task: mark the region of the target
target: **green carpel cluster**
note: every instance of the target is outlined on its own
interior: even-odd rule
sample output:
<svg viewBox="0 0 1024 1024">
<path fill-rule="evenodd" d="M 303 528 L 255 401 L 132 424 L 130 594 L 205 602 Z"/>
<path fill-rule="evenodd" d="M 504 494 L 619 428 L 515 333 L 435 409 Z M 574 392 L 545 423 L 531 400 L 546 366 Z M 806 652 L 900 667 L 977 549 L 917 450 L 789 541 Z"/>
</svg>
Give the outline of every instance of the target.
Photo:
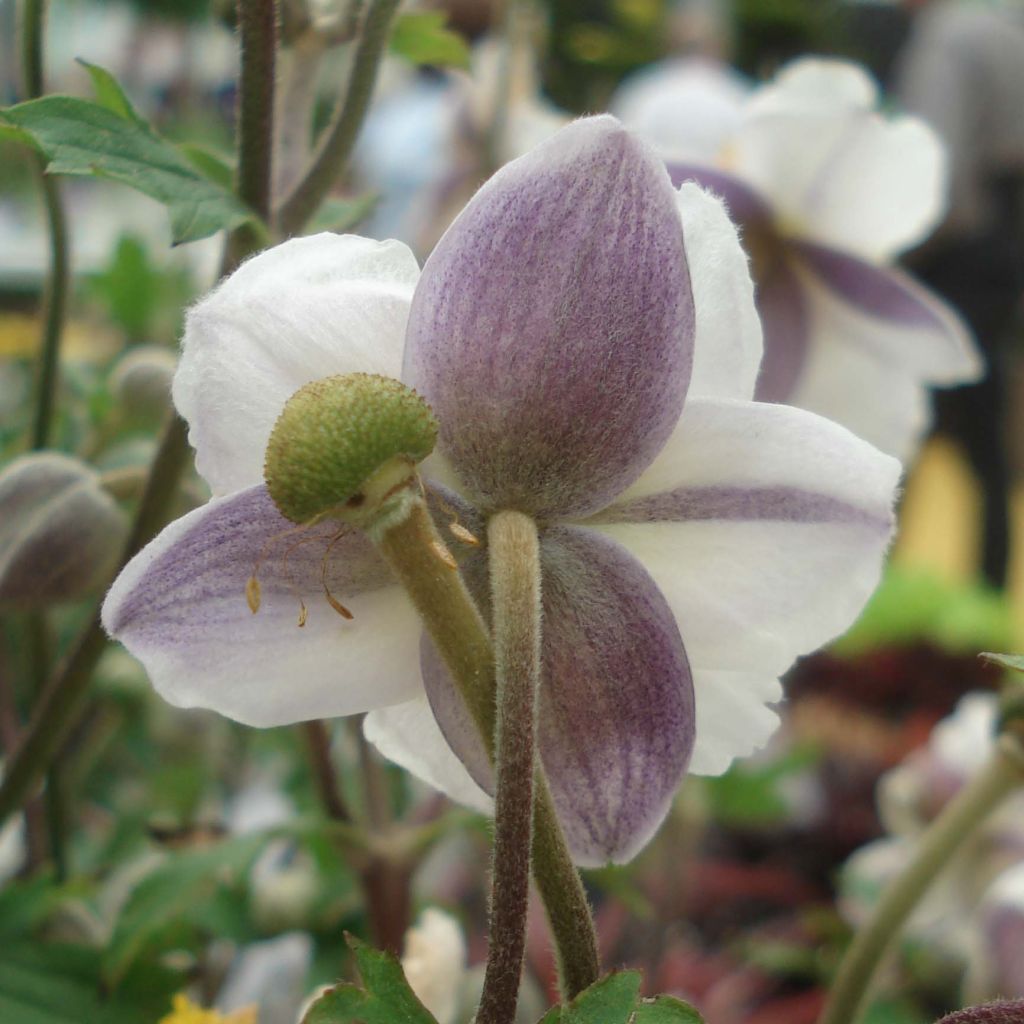
<svg viewBox="0 0 1024 1024">
<path fill-rule="evenodd" d="M 386 498 L 388 491 L 371 485 L 387 481 L 390 488 L 413 476 L 413 467 L 433 450 L 437 438 L 438 424 L 428 404 L 414 391 L 393 378 L 359 373 L 323 378 L 303 386 L 288 400 L 271 433 L 265 455 L 264 476 L 270 495 L 284 517 L 302 525 L 327 515 L 352 521 L 373 513 L 375 505 Z"/>
</svg>

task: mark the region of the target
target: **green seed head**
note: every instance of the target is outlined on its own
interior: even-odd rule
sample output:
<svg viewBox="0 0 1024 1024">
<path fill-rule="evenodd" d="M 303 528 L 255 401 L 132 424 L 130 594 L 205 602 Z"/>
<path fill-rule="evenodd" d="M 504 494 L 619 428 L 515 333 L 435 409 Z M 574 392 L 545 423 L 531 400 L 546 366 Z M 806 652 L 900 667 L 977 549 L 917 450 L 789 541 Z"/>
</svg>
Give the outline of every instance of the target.
<svg viewBox="0 0 1024 1024">
<path fill-rule="evenodd" d="M 434 449 L 438 425 L 427 403 L 416 392 L 394 379 L 361 373 L 319 379 L 304 386 L 288 400 L 271 433 L 265 456 L 264 477 L 271 496 L 281 513 L 292 522 L 306 523 L 328 513 L 347 519 L 346 512 L 356 512 L 367 502 L 366 485 L 385 467 L 391 467 L 384 475 L 393 480 L 401 477 L 390 469 L 406 465 L 408 472 Z"/>
</svg>

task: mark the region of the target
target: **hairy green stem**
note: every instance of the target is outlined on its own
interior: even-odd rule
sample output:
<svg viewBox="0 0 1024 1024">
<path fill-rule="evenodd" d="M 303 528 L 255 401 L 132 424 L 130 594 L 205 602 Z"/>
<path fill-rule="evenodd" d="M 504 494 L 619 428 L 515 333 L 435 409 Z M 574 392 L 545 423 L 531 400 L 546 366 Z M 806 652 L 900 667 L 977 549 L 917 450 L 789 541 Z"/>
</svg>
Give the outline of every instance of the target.
<svg viewBox="0 0 1024 1024">
<path fill-rule="evenodd" d="M 368 109 L 376 81 L 379 64 L 387 44 L 393 19 L 401 0 L 372 0 L 366 13 L 352 60 L 345 95 L 316 149 L 309 168 L 282 202 L 277 213 L 276 224 L 280 232 L 286 236 L 300 232 L 344 171 Z"/>
<path fill-rule="evenodd" d="M 276 66 L 279 13 L 277 0 L 236 0 L 241 56 L 238 86 L 237 134 L 238 168 L 236 178 L 236 191 L 240 199 L 250 207 L 264 223 L 269 223 L 272 204 L 274 111 Z M 249 252 L 258 247 L 259 243 L 251 227 L 243 226 L 229 237 L 228 250 L 235 265 Z"/>
<path fill-rule="evenodd" d="M 495 829 L 487 964 L 476 1024 L 513 1024 L 525 950 L 530 871 L 536 737 L 536 711 L 541 672 L 541 583 L 537 527 L 530 517 L 507 510 L 492 517 L 488 525 L 493 631 L 496 668 L 497 728 L 495 738 Z"/>
<path fill-rule="evenodd" d="M 992 756 L 984 768 L 946 807 L 922 836 L 913 860 L 885 891 L 871 919 L 856 934 L 842 961 L 819 1024 L 852 1024 L 859 1016 L 879 964 L 923 895 L 960 847 L 973 836 L 992 812 L 1005 798 L 1024 785 L 1024 744 L 1016 735 L 1004 734 L 999 740 Z"/>
<path fill-rule="evenodd" d="M 43 298 L 44 316 L 36 380 L 36 396 L 30 446 L 35 450 L 45 449 L 50 442 L 59 372 L 60 346 L 66 314 L 69 285 L 69 251 L 66 219 L 57 180 L 44 174 L 45 162 L 37 157 L 40 184 L 47 216 L 50 254 L 50 267 Z"/>
<path fill-rule="evenodd" d="M 45 175 L 46 160 L 33 153 L 33 161 L 37 169 L 48 225 L 50 265 L 43 301 L 44 313 L 36 381 L 36 398 L 31 434 L 31 446 L 33 450 L 45 449 L 49 443 L 58 375 L 60 342 L 66 312 L 69 276 L 68 242 L 66 220 L 57 180 Z M 44 86 L 43 69 L 43 48 L 46 0 L 23 0 L 21 10 L 21 35 L 22 87 L 25 100 L 42 96 Z"/>
<path fill-rule="evenodd" d="M 424 502 L 414 501 L 406 518 L 393 521 L 383 534 L 375 538 L 378 547 L 410 595 L 473 718 L 493 763 L 496 716 L 494 695 L 495 661 L 489 630 L 432 521 Z M 598 979 L 599 965 L 594 927 L 582 882 L 573 864 L 544 777 L 540 772 L 535 784 L 533 836 L 533 873 L 547 912 L 559 960 L 563 994 L 570 999 Z"/>
</svg>

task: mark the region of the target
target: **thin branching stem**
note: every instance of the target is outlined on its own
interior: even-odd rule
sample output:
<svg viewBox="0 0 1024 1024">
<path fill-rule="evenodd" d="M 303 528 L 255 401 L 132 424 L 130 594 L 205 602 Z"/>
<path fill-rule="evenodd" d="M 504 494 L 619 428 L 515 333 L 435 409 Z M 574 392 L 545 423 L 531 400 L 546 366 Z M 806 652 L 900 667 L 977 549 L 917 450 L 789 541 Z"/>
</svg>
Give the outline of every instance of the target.
<svg viewBox="0 0 1024 1024">
<path fill-rule="evenodd" d="M 1013 733 L 1001 737 L 990 760 L 974 779 L 959 792 L 932 823 L 919 841 L 913 860 L 884 892 L 870 920 L 856 934 L 842 961 L 819 1024 L 853 1024 L 859 1017 L 879 966 L 912 912 L 938 875 L 1003 800 L 1024 785 L 1024 743 Z"/>
<path fill-rule="evenodd" d="M 372 0 L 367 9 L 352 61 L 345 94 L 316 148 L 309 167 L 300 180 L 283 200 L 277 212 L 276 225 L 280 233 L 287 236 L 301 231 L 345 170 L 369 107 L 377 76 L 378 68 L 389 38 L 392 22 L 401 0 Z"/>
</svg>

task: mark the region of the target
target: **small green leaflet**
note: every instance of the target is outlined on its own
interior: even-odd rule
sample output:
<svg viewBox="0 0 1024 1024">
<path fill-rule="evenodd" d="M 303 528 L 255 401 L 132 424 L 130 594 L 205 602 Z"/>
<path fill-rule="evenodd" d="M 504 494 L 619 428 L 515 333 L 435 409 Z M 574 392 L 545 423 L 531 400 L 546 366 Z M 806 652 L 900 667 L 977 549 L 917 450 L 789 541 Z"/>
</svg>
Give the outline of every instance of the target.
<svg viewBox="0 0 1024 1024">
<path fill-rule="evenodd" d="M 0 110 L 0 134 L 33 146 L 46 157 L 48 173 L 90 176 L 115 180 L 164 203 L 170 215 L 174 244 L 197 240 L 257 219 L 225 185 L 211 180 L 173 144 L 159 136 L 147 122 L 138 115 L 114 78 L 101 68 L 86 64 L 96 93 L 97 102 L 61 95 L 47 96 Z"/>
<path fill-rule="evenodd" d="M 314 1002 L 303 1019 L 302 1024 L 402 1024 L 437 1024 L 436 1020 L 415 995 L 406 980 L 399 962 L 392 954 L 376 950 L 349 934 L 347 941 L 356 958 L 364 988 L 346 982 L 335 986 Z"/>
<path fill-rule="evenodd" d="M 1013 671 L 1017 672 L 1024 673 L 1024 655 L 1014 655 L 984 652 L 979 656 L 987 661 Z"/>
<path fill-rule="evenodd" d="M 135 886 L 115 924 L 114 931 L 103 957 L 103 976 L 109 984 L 116 985 L 134 963 L 163 936 L 188 924 L 196 910 L 208 906 L 220 887 L 240 883 L 259 854 L 276 832 L 265 832 L 231 838 L 208 847 L 173 852 Z"/>
<path fill-rule="evenodd" d="M 417 65 L 431 65 L 468 69 L 470 65 L 470 51 L 467 41 L 461 35 L 446 27 L 446 15 L 442 12 L 428 11 L 402 14 L 396 21 L 390 41 L 390 48 L 393 53 Z"/>
<path fill-rule="evenodd" d="M 703 1019 L 692 1007 L 674 997 L 663 995 L 648 999 L 639 996 L 641 976 L 636 970 L 611 973 L 593 984 L 568 1005 L 552 1008 L 539 1024 L 703 1024 Z"/>
</svg>

